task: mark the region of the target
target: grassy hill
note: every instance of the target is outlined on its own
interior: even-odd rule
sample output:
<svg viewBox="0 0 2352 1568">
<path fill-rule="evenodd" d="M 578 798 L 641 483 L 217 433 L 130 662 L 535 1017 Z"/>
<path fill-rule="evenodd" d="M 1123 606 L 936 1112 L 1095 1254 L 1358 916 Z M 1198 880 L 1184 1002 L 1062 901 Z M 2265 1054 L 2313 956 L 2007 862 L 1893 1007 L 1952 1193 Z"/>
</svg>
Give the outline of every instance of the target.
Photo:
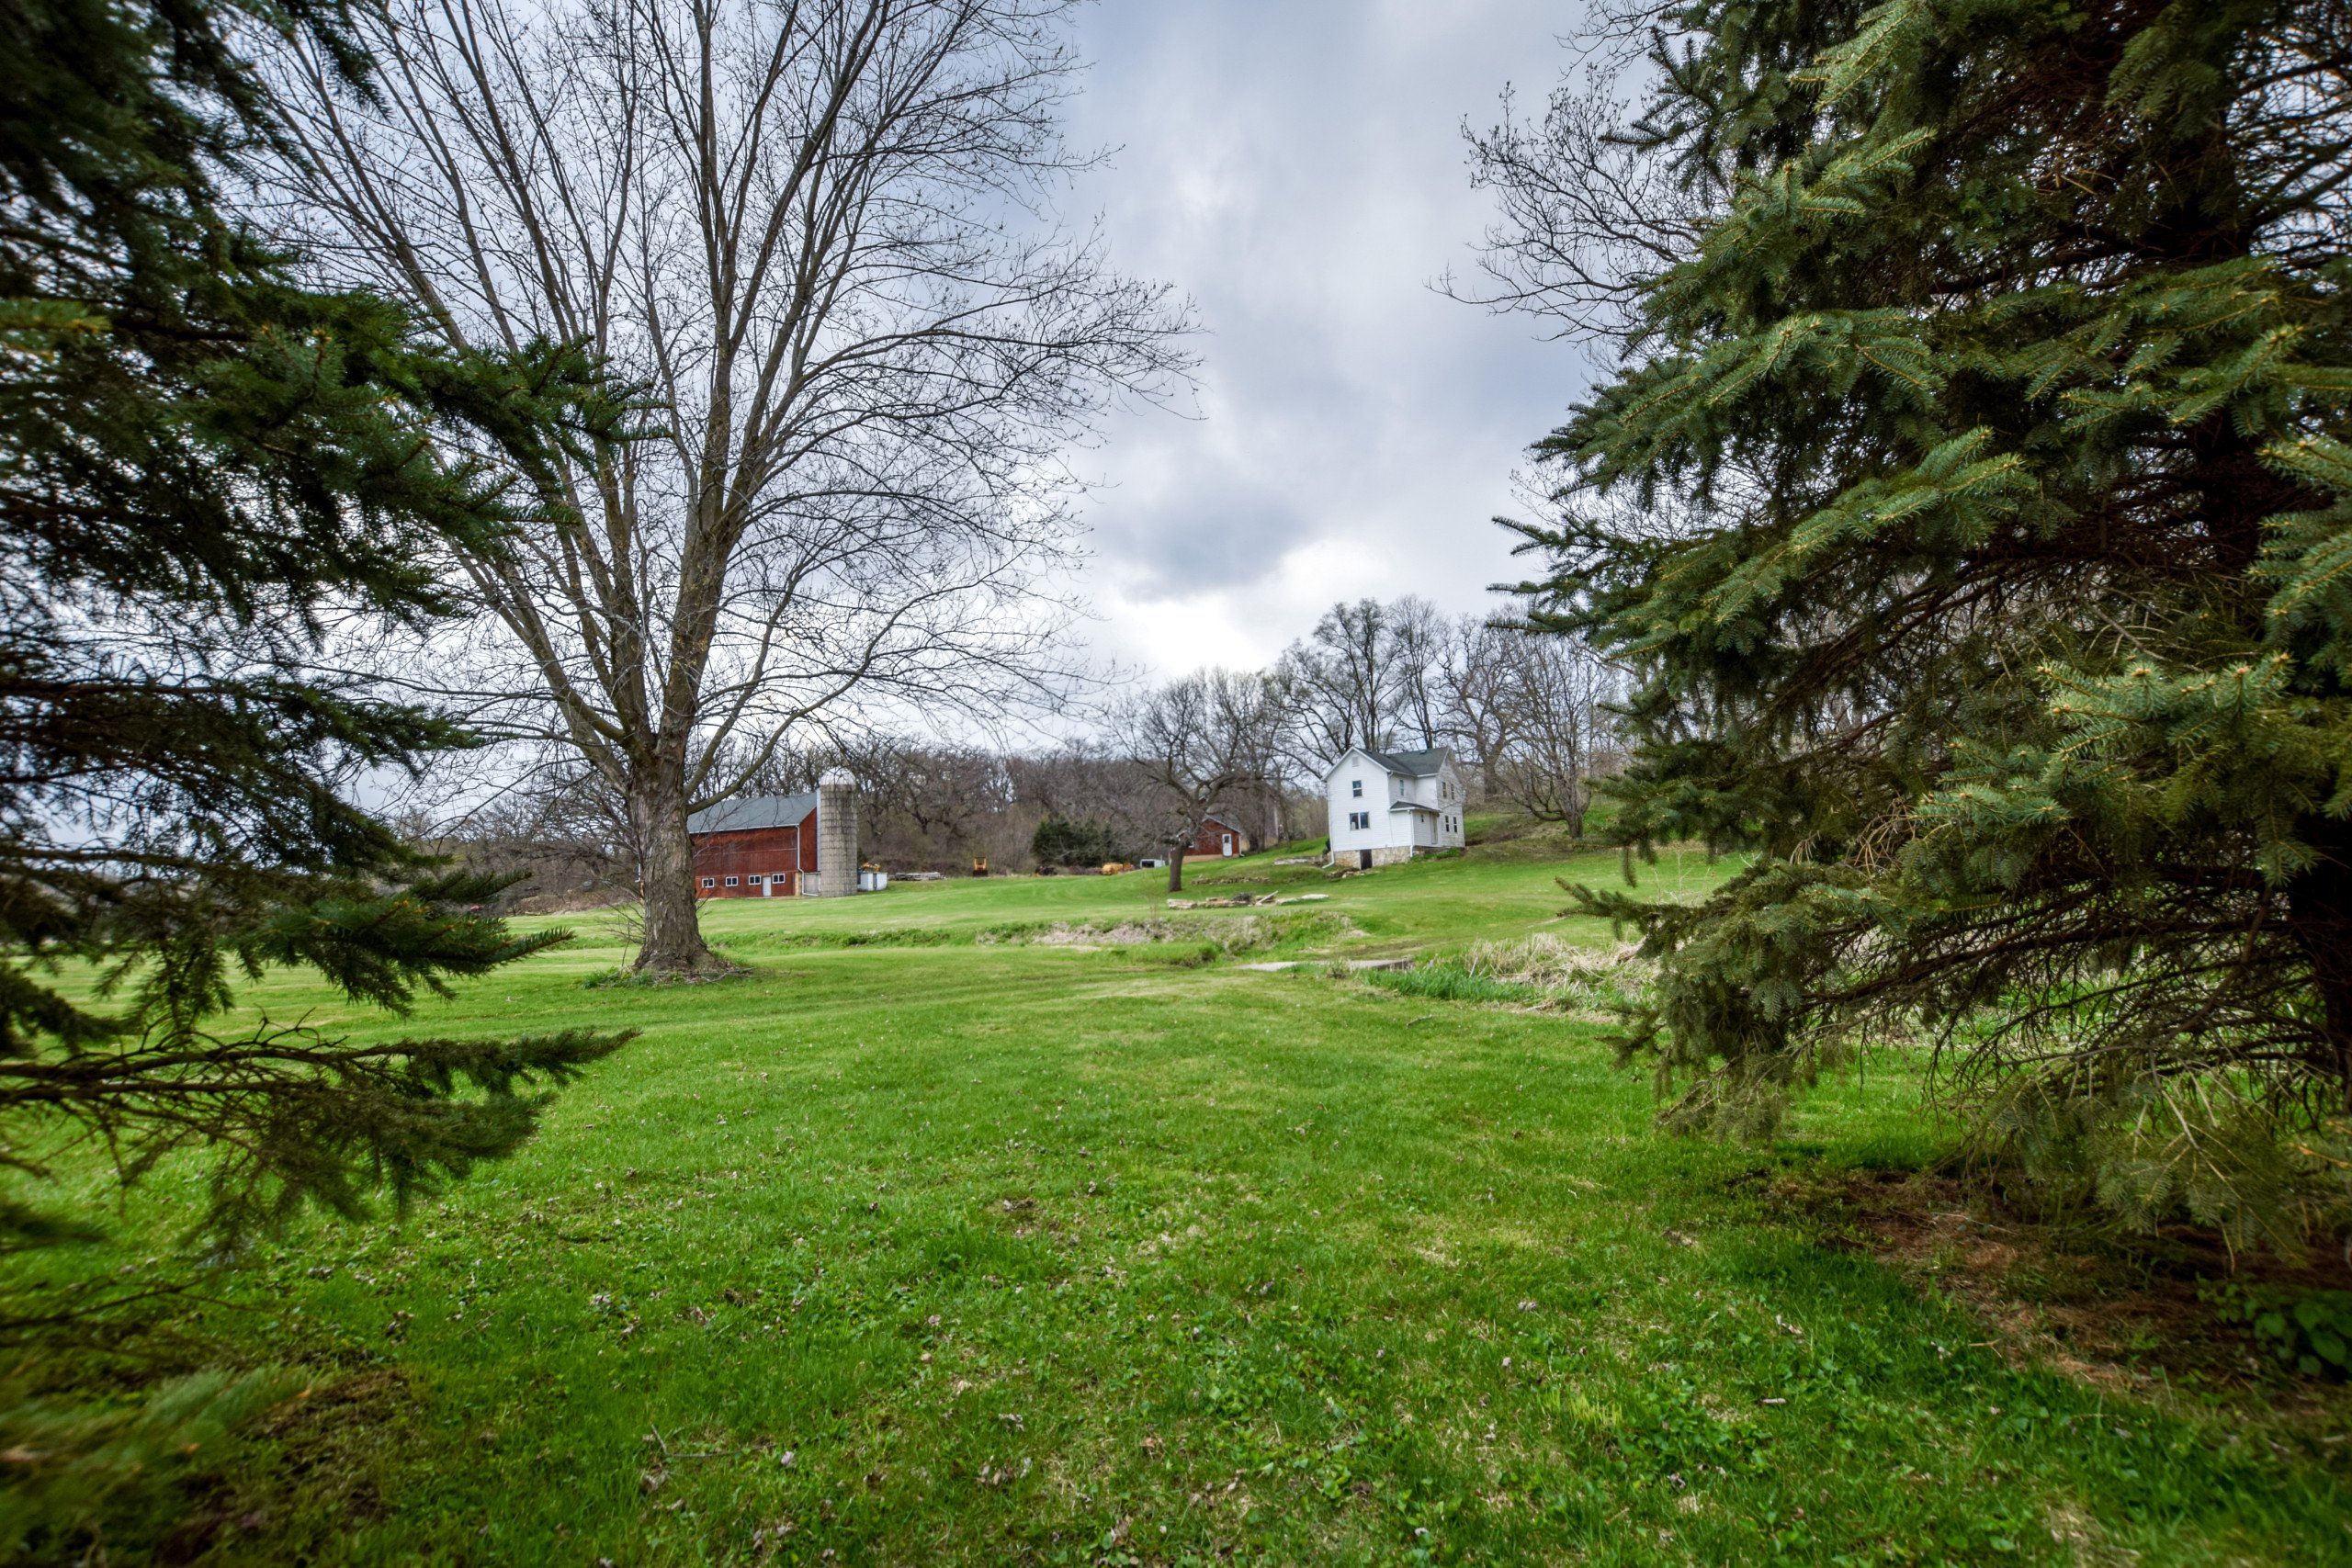
<svg viewBox="0 0 2352 1568">
<path fill-rule="evenodd" d="M 605 917 L 578 919 L 579 942 L 424 1010 L 408 1028 L 517 1031 L 591 1018 L 646 1033 L 560 1101 L 538 1142 L 396 1229 L 311 1228 L 208 1290 L 195 1327 L 248 1357 L 298 1367 L 311 1392 L 209 1459 L 201 1496 L 169 1526 L 176 1561 L 492 1563 L 2239 1562 L 2352 1559 L 2339 1396 L 2168 1383 L 2161 1357 L 2098 1359 L 1986 1317 L 1800 1199 L 1856 1171 L 1916 1165 L 1936 1148 L 1903 1063 L 1825 1089 L 1787 1143 L 1764 1150 L 1660 1138 L 1645 1079 L 1613 1067 L 1599 1025 L 1549 1009 L 1442 1001 L 1312 966 L 1264 974 L 1251 958 L 1442 954 L 1538 932 L 1605 947 L 1607 931 L 1561 917 L 1557 879 L 1614 875 L 1615 861 L 1520 840 L 1340 881 L 1264 856 L 1194 869 L 1188 894 L 1329 895 L 1266 909 L 1170 912 L 1159 875 L 902 884 L 871 898 L 714 904 L 707 927 L 752 973 L 699 987 L 591 987 L 624 955 Z M 201 1173 L 182 1168 L 144 1188 L 85 1269 L 149 1269 Z M 320 991 L 273 980 L 254 1006 L 381 1032 Z M 1695 894 L 1719 871 L 1694 853 L 1645 872 L 1646 886 Z"/>
</svg>

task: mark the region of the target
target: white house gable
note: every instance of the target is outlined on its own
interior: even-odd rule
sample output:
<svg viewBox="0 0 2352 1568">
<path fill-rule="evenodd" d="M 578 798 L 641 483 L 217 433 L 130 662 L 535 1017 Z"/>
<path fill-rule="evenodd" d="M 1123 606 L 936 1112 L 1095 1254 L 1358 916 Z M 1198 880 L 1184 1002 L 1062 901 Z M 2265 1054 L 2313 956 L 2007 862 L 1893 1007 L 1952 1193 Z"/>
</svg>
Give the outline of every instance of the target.
<svg viewBox="0 0 2352 1568">
<path fill-rule="evenodd" d="M 1442 749 L 1411 752 L 1384 752 L 1355 747 L 1335 762 L 1326 777 L 1332 863 L 1363 867 L 1396 863 L 1418 853 L 1464 846 L 1462 777 L 1450 752 Z"/>
</svg>

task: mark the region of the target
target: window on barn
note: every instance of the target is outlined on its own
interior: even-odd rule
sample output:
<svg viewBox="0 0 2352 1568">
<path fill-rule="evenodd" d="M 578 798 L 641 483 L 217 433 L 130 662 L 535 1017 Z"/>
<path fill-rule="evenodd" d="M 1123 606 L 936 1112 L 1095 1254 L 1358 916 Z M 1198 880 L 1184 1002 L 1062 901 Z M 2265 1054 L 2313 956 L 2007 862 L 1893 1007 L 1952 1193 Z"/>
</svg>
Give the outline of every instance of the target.
<svg viewBox="0 0 2352 1568">
<path fill-rule="evenodd" d="M 724 879 L 725 886 L 730 887 L 739 886 L 740 879 L 736 876 L 729 875 Z"/>
<path fill-rule="evenodd" d="M 762 874 L 754 874 L 747 876 L 746 881 L 747 885 L 752 886 L 759 886 L 763 885 L 763 879 Z"/>
<path fill-rule="evenodd" d="M 716 884 L 716 879 L 711 877 L 703 877 L 701 881 L 701 886 L 707 889 L 714 887 Z"/>
</svg>

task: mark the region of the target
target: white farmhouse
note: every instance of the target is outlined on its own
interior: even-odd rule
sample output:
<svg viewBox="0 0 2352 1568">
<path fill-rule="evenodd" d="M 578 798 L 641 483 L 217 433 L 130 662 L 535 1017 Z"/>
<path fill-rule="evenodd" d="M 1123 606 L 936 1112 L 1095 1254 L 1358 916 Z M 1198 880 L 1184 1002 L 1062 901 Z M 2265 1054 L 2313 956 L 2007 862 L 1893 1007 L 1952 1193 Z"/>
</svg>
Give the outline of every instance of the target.
<svg viewBox="0 0 2352 1568">
<path fill-rule="evenodd" d="M 1442 749 L 1408 752 L 1381 752 L 1355 747 L 1338 760 L 1327 775 L 1331 865 L 1363 869 L 1403 862 L 1419 853 L 1464 846 L 1463 781 L 1451 752 Z"/>
</svg>

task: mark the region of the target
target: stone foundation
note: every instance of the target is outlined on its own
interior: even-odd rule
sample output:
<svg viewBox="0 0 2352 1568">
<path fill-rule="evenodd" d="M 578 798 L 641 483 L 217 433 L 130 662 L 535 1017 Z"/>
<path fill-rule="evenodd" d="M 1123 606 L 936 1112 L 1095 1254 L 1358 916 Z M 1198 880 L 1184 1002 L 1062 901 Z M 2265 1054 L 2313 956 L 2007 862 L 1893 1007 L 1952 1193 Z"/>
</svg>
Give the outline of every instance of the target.
<svg viewBox="0 0 2352 1568">
<path fill-rule="evenodd" d="M 1370 850 L 1370 868 L 1377 868 L 1407 863 L 1417 855 L 1430 851 L 1430 846 L 1383 846 Z M 1327 856 L 1327 865 L 1338 869 L 1358 869 L 1364 866 L 1363 850 L 1334 850 Z"/>
</svg>

